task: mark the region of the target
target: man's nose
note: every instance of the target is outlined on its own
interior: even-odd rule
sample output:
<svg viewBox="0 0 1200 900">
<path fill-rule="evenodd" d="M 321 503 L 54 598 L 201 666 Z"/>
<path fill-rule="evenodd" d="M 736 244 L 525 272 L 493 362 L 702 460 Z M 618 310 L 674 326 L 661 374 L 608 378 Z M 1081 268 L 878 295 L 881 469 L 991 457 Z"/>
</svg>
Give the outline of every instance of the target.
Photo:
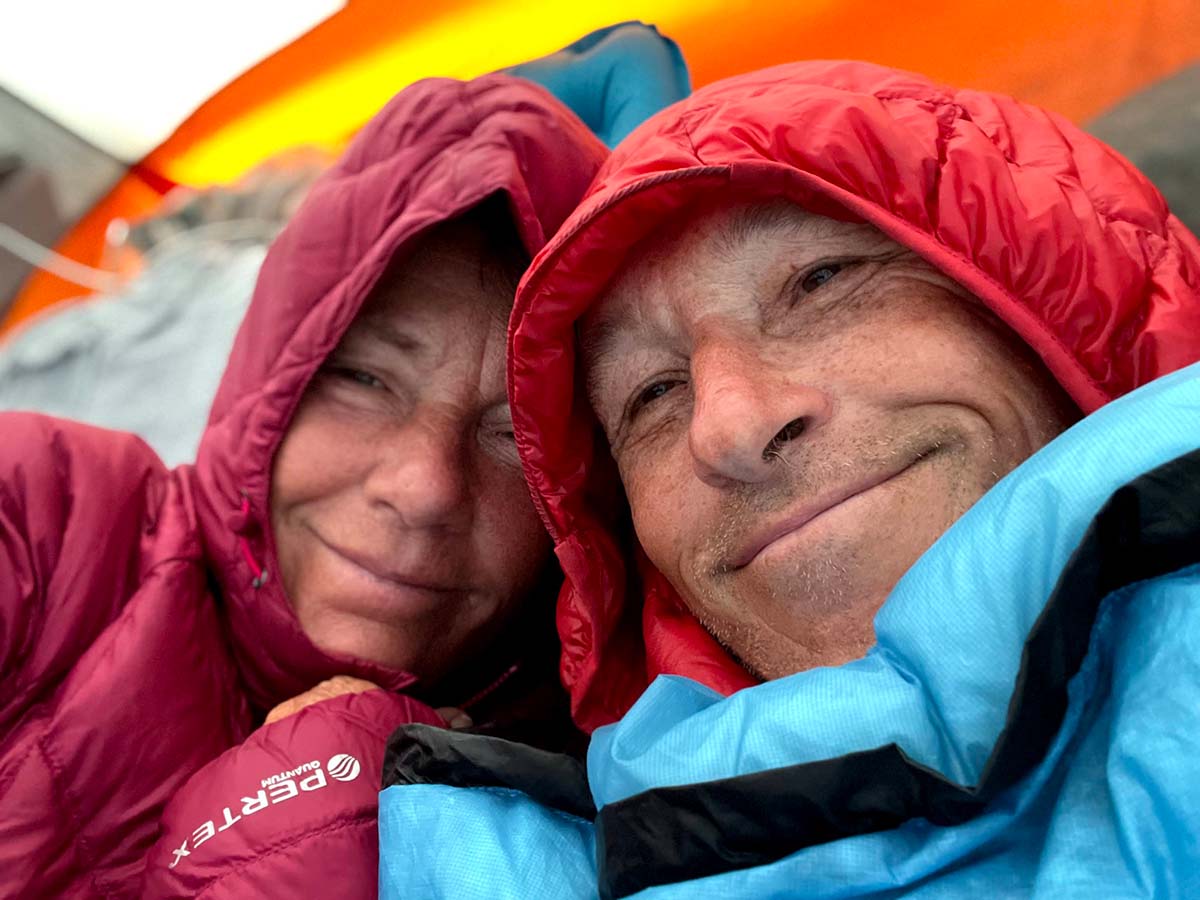
<svg viewBox="0 0 1200 900">
<path fill-rule="evenodd" d="M 693 407 L 689 431 L 689 445 L 696 474 L 703 482 L 719 488 L 732 482 L 753 483 L 770 479 L 787 459 L 790 449 L 830 417 L 831 401 L 827 393 L 811 384 L 804 376 L 801 365 L 791 366 L 765 359 L 754 347 L 725 342 L 697 348 L 692 357 Z"/>
<path fill-rule="evenodd" d="M 452 527 L 466 516 L 469 500 L 470 462 L 467 457 L 464 439 L 451 424 L 427 420 L 408 421 L 381 440 L 377 460 L 366 479 L 365 490 L 371 506 L 385 509 L 395 515 L 403 525 L 412 528 L 431 528 Z"/>
</svg>

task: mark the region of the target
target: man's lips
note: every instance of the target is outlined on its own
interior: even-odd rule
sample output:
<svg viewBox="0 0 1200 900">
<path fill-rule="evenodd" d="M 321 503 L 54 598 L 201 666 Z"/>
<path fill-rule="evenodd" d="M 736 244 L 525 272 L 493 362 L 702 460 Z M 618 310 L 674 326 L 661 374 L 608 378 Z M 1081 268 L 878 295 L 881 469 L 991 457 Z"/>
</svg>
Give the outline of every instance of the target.
<svg viewBox="0 0 1200 900">
<path fill-rule="evenodd" d="M 729 572 L 744 568 L 775 542 L 799 530 L 818 517 L 851 499 L 886 483 L 903 473 L 930 454 L 926 453 L 896 469 L 885 471 L 838 489 L 824 496 L 803 504 L 798 508 L 789 512 L 782 518 L 754 532 L 750 538 L 728 562 L 720 566 L 720 571 Z"/>
<path fill-rule="evenodd" d="M 447 580 L 427 573 L 397 570 L 371 556 L 330 541 L 318 534 L 318 540 L 333 553 L 370 578 L 382 584 L 400 588 L 438 593 L 451 593 L 461 589 L 457 586 Z"/>
</svg>

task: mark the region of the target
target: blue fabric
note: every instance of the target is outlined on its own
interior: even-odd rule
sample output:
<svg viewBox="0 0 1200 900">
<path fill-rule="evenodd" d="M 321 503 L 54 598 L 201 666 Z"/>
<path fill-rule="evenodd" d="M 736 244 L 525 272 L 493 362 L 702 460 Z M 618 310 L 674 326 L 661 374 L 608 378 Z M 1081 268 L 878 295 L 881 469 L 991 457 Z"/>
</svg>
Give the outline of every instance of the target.
<svg viewBox="0 0 1200 900">
<path fill-rule="evenodd" d="M 876 618 L 878 644 L 864 659 L 836 668 L 812 670 L 723 697 L 682 678 L 660 677 L 621 722 L 596 732 L 589 753 L 589 777 L 598 806 L 653 787 L 703 782 L 870 749 L 895 741 L 915 760 L 964 785 L 974 785 L 1004 723 L 1025 639 L 1088 524 L 1115 489 L 1161 464 L 1200 446 L 1200 364 L 1159 380 L 1096 412 L 1012 472 L 944 535 L 902 579 Z M 1087 658 L 1070 685 L 1070 702 L 1061 730 L 1041 764 L 976 818 L 953 828 L 913 820 L 900 828 L 810 847 L 769 865 L 648 889 L 639 898 L 1000 898 L 1186 898 L 1200 895 L 1200 566 L 1117 590 L 1102 603 Z M 388 788 L 380 797 L 386 898 L 595 897 L 595 866 L 590 823 L 539 808 L 525 797 L 486 790 L 422 786 Z M 414 888 L 413 873 L 438 868 L 435 879 Z M 467 863 L 447 866 L 448 850 Z"/>
<path fill-rule="evenodd" d="M 690 80 L 685 62 L 677 45 L 654 28 L 637 22 L 626 22 L 595 31 L 554 54 L 503 70 L 542 85 L 576 113 L 607 146 L 613 147 L 650 115 L 690 94 Z"/>
</svg>

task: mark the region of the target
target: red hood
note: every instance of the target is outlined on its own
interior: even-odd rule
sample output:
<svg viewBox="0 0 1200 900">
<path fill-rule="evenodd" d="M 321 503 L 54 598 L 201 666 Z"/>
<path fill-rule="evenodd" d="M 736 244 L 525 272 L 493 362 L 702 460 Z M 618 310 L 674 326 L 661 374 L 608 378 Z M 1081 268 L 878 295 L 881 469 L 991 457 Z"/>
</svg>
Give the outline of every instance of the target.
<svg viewBox="0 0 1200 900">
<path fill-rule="evenodd" d="M 564 643 L 563 672 L 578 723 L 589 729 L 619 717 L 656 674 L 684 674 L 728 693 L 752 681 L 683 609 L 665 579 L 636 551 L 638 575 L 630 577 L 629 536 L 618 532 L 593 500 L 604 455 L 598 428 L 575 383 L 575 322 L 617 270 L 630 247 L 688 204 L 715 194 L 735 200 L 784 197 L 818 214 L 870 223 L 917 252 L 980 298 L 1035 350 L 1084 413 L 1200 357 L 1200 243 L 1172 216 L 1151 184 L 1115 152 L 1053 114 L 999 96 L 944 88 L 915 75 L 861 63 L 815 62 L 776 67 L 714 84 L 652 118 L 618 147 L 581 204 L 525 276 L 510 325 L 509 391 L 525 468 L 566 574 L 557 620 Z"/>
<path fill-rule="evenodd" d="M 273 457 L 310 377 L 337 343 L 392 258 L 428 227 L 465 212 L 496 192 L 505 192 L 521 238 L 531 255 L 538 251 L 575 205 L 607 151 L 572 113 L 536 85 L 501 74 L 464 83 L 447 79 L 424 80 L 400 93 L 365 127 L 340 160 L 317 184 L 268 254 L 214 404 L 199 451 L 194 488 L 198 521 L 226 603 L 235 654 L 254 703 L 266 708 L 336 673 L 356 674 L 396 690 L 412 682 L 412 676 L 359 661 L 334 658 L 316 649 L 301 630 L 279 580 L 268 509 Z M 266 569 L 266 582 L 254 587 L 257 568 Z"/>
</svg>

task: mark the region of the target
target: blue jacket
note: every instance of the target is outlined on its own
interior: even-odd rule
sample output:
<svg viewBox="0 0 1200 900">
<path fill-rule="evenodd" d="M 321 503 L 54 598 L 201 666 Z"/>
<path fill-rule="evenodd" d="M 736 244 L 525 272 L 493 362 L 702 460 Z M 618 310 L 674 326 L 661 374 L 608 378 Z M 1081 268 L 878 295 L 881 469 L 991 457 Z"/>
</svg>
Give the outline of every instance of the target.
<svg viewBox="0 0 1200 900">
<path fill-rule="evenodd" d="M 382 898 L 646 898 L 1059 898 L 1200 897 L 1200 439 L 1200 363 L 1164 377 L 1098 410 L 1014 470 L 951 528 L 905 575 L 877 616 L 878 644 L 865 658 L 840 667 L 811 670 L 723 697 L 684 678 L 660 677 L 621 722 L 595 732 L 584 772 L 571 761 L 486 738 L 408 726 L 392 739 L 380 807 Z"/>
</svg>

